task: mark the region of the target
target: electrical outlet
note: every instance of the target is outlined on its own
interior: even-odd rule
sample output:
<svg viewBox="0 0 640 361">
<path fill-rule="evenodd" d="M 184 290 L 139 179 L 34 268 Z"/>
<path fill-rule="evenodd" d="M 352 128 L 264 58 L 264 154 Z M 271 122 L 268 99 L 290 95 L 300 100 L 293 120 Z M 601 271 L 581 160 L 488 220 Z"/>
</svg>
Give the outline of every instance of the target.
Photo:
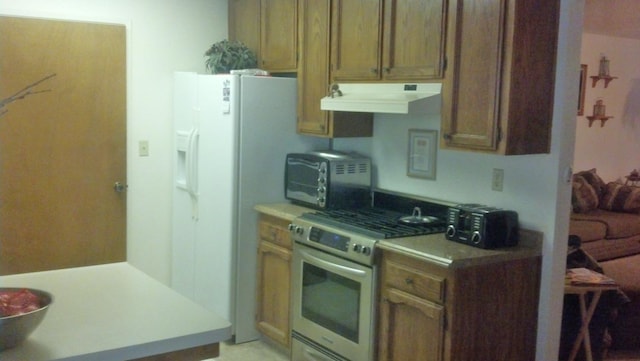
<svg viewBox="0 0 640 361">
<path fill-rule="evenodd" d="M 502 169 L 494 168 L 493 170 L 492 179 L 492 183 L 491 188 L 493 191 L 497 191 L 501 192 L 503 189 L 504 174 L 504 170 Z"/>
<path fill-rule="evenodd" d="M 139 141 L 139 156 L 149 156 L 149 146 L 148 141 L 144 140 L 140 140 L 142 141 Z"/>
</svg>

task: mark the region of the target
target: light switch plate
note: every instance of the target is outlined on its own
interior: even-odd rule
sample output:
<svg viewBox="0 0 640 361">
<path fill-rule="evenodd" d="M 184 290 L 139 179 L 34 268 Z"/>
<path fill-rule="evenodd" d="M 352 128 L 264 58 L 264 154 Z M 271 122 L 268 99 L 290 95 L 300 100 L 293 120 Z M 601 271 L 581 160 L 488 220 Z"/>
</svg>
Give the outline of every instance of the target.
<svg viewBox="0 0 640 361">
<path fill-rule="evenodd" d="M 139 141 L 139 156 L 149 156 L 149 146 L 148 141 L 144 140 L 140 140 L 142 141 Z"/>
<path fill-rule="evenodd" d="M 504 169 L 493 168 L 493 172 L 492 177 L 492 182 L 491 189 L 494 191 L 500 191 L 500 193 L 503 189 L 504 173 Z"/>
</svg>

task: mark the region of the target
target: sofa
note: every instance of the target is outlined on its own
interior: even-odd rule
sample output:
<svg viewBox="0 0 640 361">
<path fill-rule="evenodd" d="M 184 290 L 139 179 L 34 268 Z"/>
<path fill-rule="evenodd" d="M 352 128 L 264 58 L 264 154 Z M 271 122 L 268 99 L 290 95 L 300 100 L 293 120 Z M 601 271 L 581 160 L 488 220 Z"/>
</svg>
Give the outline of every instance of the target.
<svg viewBox="0 0 640 361">
<path fill-rule="evenodd" d="M 617 316 L 609 327 L 611 338 L 611 347 L 617 349 L 640 349 L 640 187 L 626 185 L 616 182 L 605 183 L 594 169 L 576 173 L 573 178 L 572 201 L 572 211 L 569 230 L 570 234 L 579 236 L 581 240 L 581 248 L 598 262 L 605 274 L 615 279 L 630 301 L 616 310 Z"/>
</svg>

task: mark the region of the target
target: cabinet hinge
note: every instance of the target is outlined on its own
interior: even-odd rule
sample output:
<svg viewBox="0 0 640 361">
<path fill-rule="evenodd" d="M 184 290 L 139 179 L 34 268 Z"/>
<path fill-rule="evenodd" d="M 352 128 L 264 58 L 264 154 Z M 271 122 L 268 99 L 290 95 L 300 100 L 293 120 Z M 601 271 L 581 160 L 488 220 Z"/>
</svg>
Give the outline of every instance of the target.
<svg viewBox="0 0 640 361">
<path fill-rule="evenodd" d="M 502 131 L 501 127 L 497 127 L 497 143 L 500 143 L 502 139 L 503 135 L 502 136 Z"/>
<path fill-rule="evenodd" d="M 447 68 L 448 64 L 448 58 L 445 56 L 443 60 L 443 62 L 442 71 L 445 72 Z"/>
</svg>

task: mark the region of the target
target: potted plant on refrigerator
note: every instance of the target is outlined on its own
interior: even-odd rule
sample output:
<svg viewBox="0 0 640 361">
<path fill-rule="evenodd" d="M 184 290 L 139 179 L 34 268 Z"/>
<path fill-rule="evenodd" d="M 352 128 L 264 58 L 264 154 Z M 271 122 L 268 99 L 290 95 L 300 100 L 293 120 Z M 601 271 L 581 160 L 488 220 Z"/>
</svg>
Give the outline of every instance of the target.
<svg viewBox="0 0 640 361">
<path fill-rule="evenodd" d="M 257 67 L 257 59 L 255 54 L 244 44 L 238 41 L 230 41 L 226 39 L 215 43 L 204 53 L 206 58 L 205 63 L 207 70 L 213 74 L 228 73 L 232 70 L 239 69 L 248 69 Z"/>
</svg>

